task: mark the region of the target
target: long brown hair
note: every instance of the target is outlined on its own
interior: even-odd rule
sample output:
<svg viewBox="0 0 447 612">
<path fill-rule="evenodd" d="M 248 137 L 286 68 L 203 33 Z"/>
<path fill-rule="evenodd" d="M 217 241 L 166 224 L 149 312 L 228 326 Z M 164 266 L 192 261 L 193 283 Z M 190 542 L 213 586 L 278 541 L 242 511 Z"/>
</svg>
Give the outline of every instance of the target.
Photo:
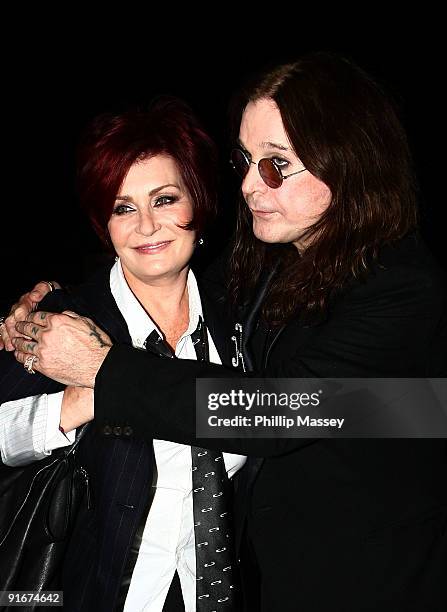
<svg viewBox="0 0 447 612">
<path fill-rule="evenodd" d="M 376 259 L 381 246 L 399 239 L 417 226 L 415 183 L 407 137 L 391 102 L 371 77 L 347 59 L 325 53 L 314 53 L 294 63 L 280 66 L 263 75 L 239 96 L 238 111 L 232 116 L 238 128 L 244 108 L 249 102 L 267 98 L 273 100 L 280 111 L 285 130 L 295 151 L 307 169 L 330 188 L 332 199 L 329 206 L 316 223 L 306 230 L 306 249 L 299 253 L 293 245 L 272 245 L 261 242 L 253 235 L 251 214 L 240 194 L 236 239 L 231 261 L 231 276 L 230 291 L 235 302 L 240 304 L 249 298 L 262 270 L 271 266 L 278 257 L 282 263 L 263 306 L 263 316 L 272 325 L 283 323 L 298 312 L 306 318 L 325 313 L 332 297 L 352 279 L 366 273 L 371 262 Z"/>
</svg>

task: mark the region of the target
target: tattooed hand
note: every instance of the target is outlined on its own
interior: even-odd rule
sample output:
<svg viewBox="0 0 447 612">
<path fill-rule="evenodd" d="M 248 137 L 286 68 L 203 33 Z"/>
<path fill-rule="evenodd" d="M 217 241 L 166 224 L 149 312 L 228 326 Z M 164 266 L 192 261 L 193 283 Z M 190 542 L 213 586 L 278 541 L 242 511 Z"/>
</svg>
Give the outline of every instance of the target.
<svg viewBox="0 0 447 612">
<path fill-rule="evenodd" d="M 22 321 L 16 324 L 16 330 L 29 338 L 15 338 L 13 342 L 17 361 L 24 363 L 26 358 L 33 355 L 37 357 L 33 364 L 33 369 L 40 372 L 46 376 L 67 385 L 93 388 L 96 375 L 112 344 L 108 335 L 99 328 L 88 318 L 79 316 L 75 313 L 68 311 L 58 314 L 39 311 L 28 314 L 27 321 Z"/>
<path fill-rule="evenodd" d="M 23 321 L 29 313 L 36 309 L 39 303 L 51 289 L 46 282 L 41 281 L 29 292 L 21 296 L 17 302 L 11 308 L 8 316 L 5 320 L 4 326 L 2 328 L 2 335 L 0 338 L 0 351 L 4 348 L 8 351 L 13 351 L 14 347 L 12 341 L 13 337 L 18 337 L 18 333 L 15 328 L 18 321 Z M 57 289 L 61 286 L 53 280 L 53 284 Z"/>
</svg>

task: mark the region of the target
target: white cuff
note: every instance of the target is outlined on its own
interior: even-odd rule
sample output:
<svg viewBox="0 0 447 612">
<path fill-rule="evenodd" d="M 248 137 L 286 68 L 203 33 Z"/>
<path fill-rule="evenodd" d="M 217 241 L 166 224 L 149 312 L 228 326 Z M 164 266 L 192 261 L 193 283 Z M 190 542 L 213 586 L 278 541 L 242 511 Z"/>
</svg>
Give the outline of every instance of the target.
<svg viewBox="0 0 447 612">
<path fill-rule="evenodd" d="M 44 445 L 47 411 L 46 395 L 38 395 L 4 403 L 0 407 L 0 448 L 3 462 L 7 465 L 12 466 L 25 465 L 35 460 L 43 458 L 50 453 L 44 451 Z"/>
<path fill-rule="evenodd" d="M 59 429 L 64 391 L 53 394 L 47 396 L 47 415 L 44 448 L 44 452 L 49 453 L 54 449 L 70 445 L 75 441 L 76 429 L 75 429 L 64 435 Z"/>
</svg>

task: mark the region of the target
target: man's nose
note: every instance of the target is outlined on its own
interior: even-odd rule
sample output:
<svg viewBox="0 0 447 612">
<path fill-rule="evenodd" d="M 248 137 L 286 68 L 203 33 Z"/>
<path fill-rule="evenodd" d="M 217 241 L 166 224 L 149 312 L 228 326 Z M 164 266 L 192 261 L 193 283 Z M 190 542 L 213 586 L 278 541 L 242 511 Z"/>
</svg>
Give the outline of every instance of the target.
<svg viewBox="0 0 447 612">
<path fill-rule="evenodd" d="M 257 163 L 251 161 L 249 165 L 247 173 L 243 179 L 241 188 L 244 198 L 258 191 L 265 192 L 267 188 L 267 186 L 264 182 L 259 173 L 258 167 Z"/>
</svg>

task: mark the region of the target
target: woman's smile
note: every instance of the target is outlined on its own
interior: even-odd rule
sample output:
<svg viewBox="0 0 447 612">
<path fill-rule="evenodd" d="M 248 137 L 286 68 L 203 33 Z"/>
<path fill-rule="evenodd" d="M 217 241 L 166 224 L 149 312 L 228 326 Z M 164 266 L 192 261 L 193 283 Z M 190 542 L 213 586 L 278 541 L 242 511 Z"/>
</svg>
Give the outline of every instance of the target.
<svg viewBox="0 0 447 612">
<path fill-rule="evenodd" d="M 138 253 L 144 255 L 150 255 L 157 254 L 165 249 L 172 243 L 172 239 L 167 241 L 163 241 L 151 243 L 147 243 L 133 248 Z"/>
</svg>

